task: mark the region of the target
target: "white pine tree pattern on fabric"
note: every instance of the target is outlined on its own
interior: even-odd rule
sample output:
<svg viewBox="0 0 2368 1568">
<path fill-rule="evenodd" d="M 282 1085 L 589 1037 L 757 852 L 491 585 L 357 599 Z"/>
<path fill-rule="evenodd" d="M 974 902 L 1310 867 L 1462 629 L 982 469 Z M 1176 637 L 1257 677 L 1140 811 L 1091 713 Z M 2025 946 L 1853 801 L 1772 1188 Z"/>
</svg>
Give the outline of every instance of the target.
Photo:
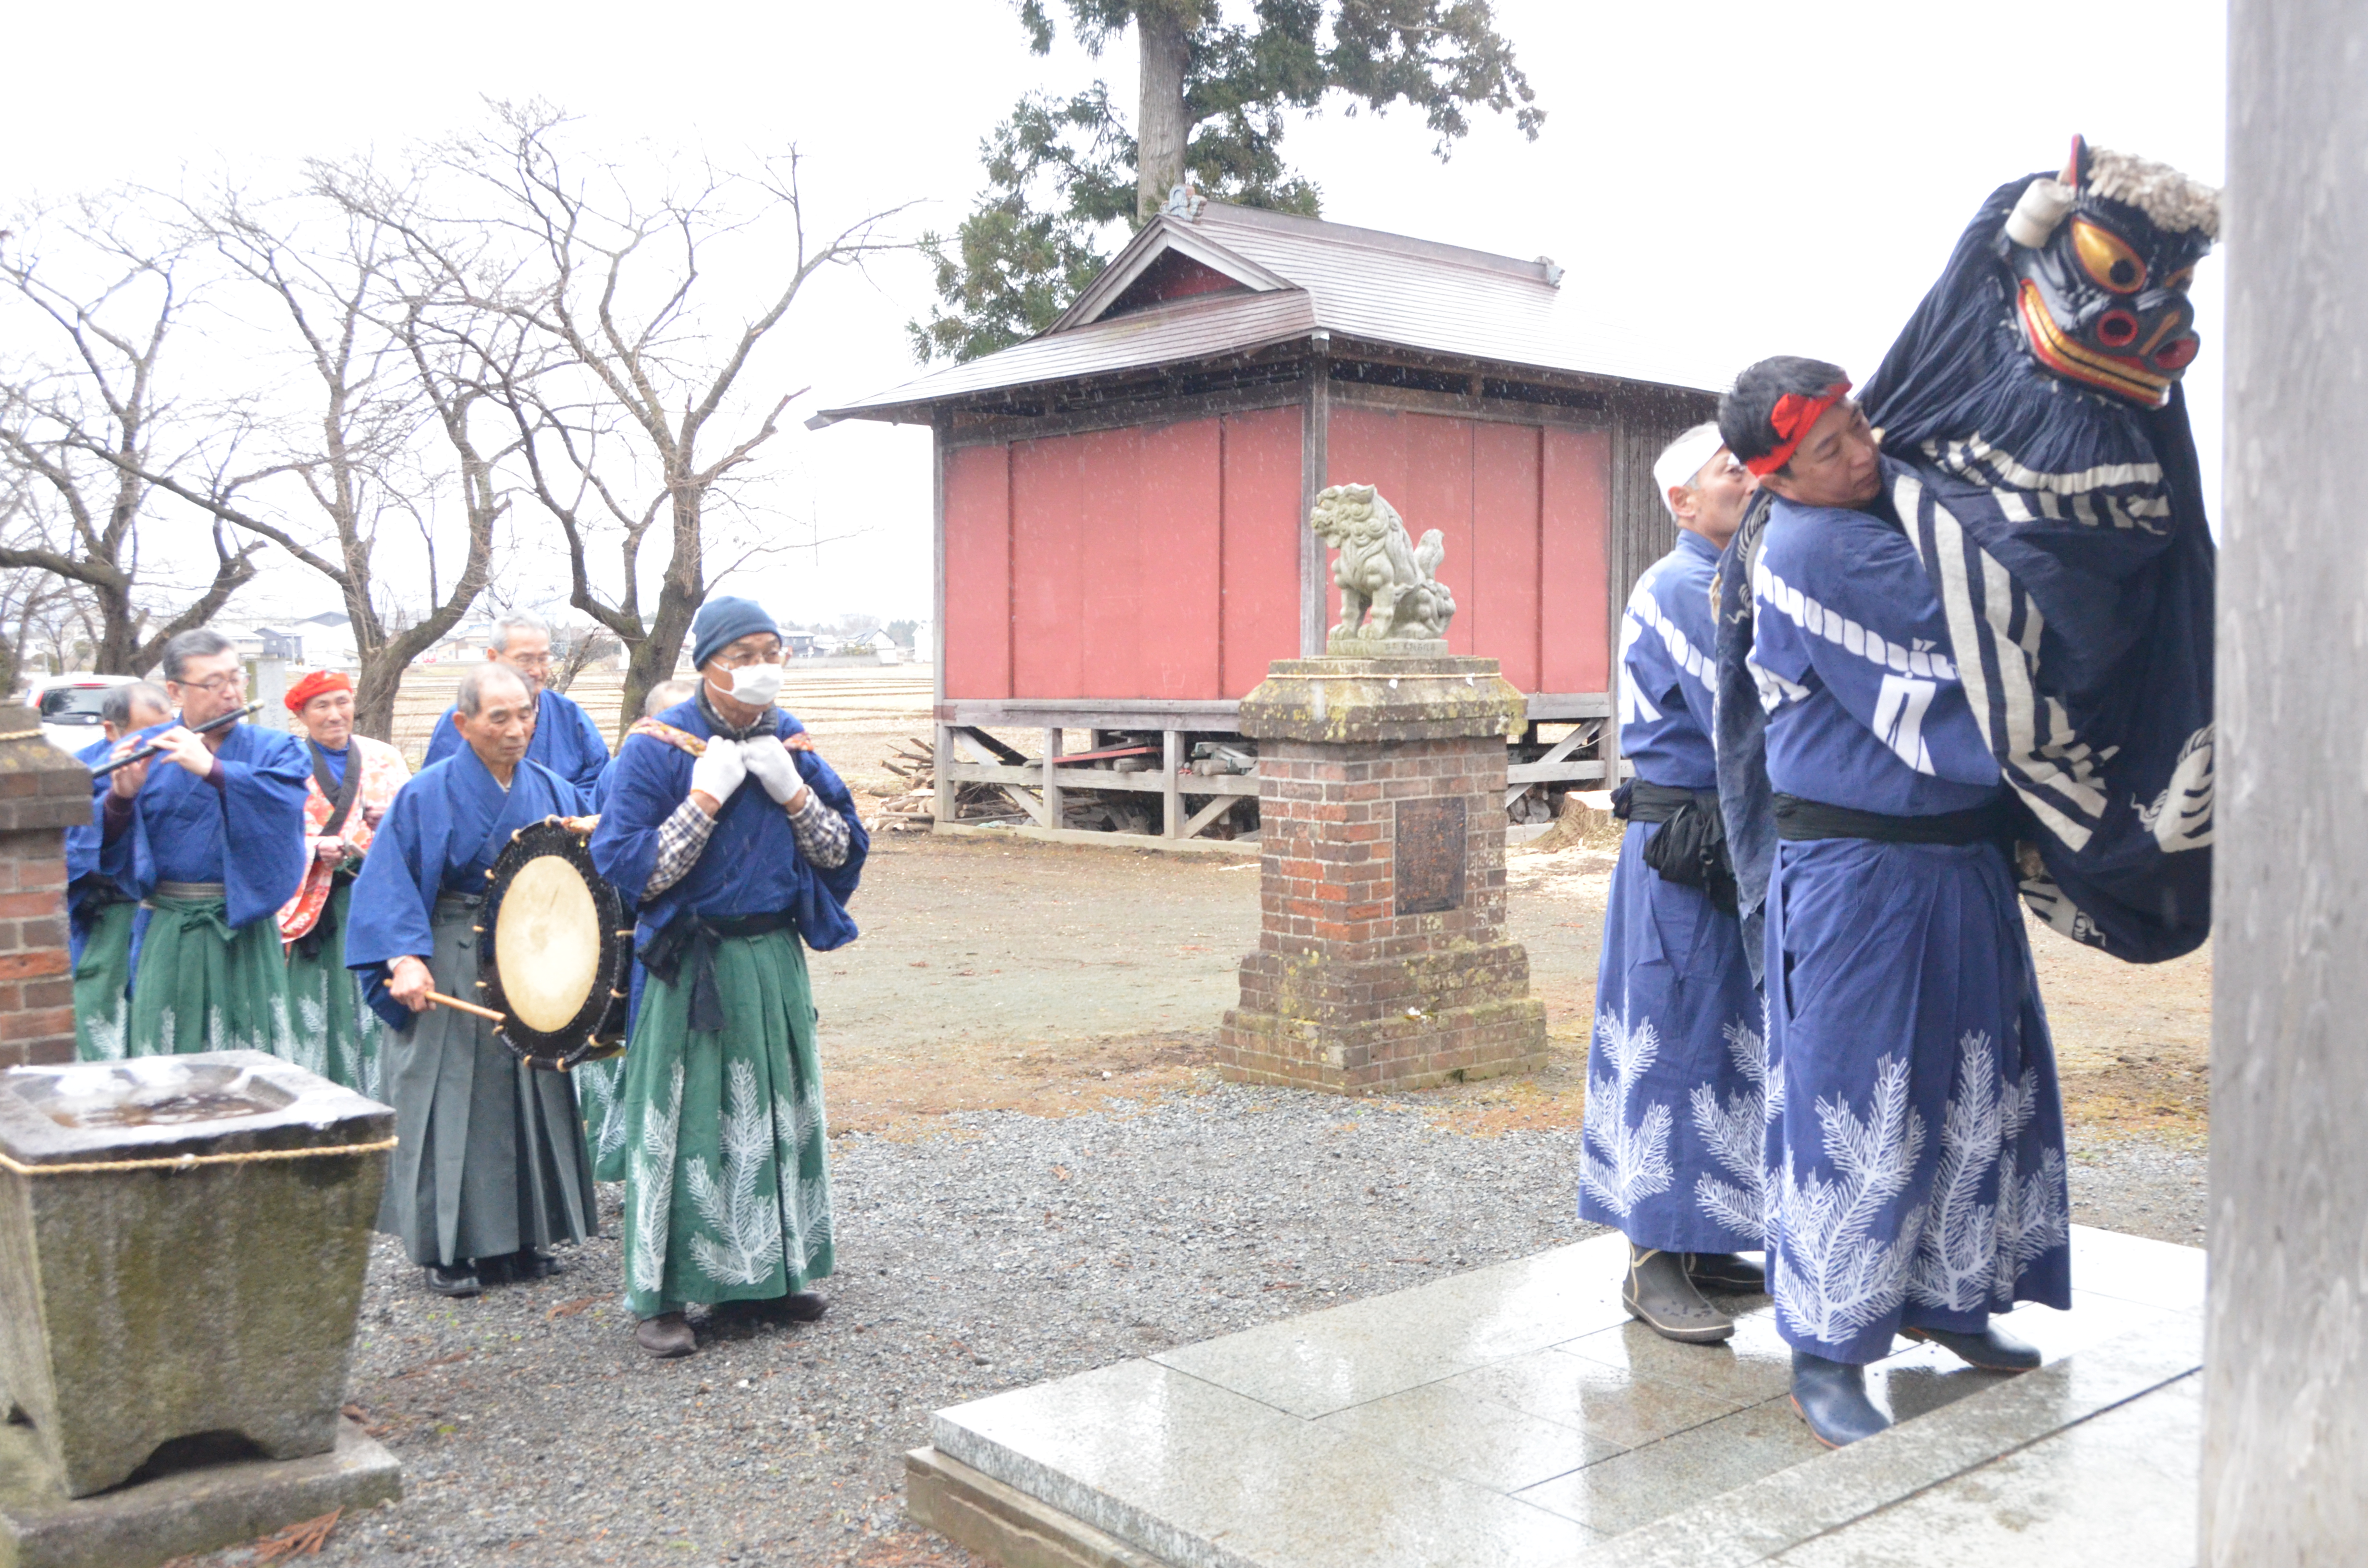
<svg viewBox="0 0 2368 1568">
<path fill-rule="evenodd" d="M 85 1019 L 85 1028 L 96 1061 L 120 1061 L 126 1057 L 126 1039 L 129 1011 L 128 1004 L 120 1004 L 108 1015 Z"/>
<path fill-rule="evenodd" d="M 1759 1239 L 1764 1236 L 1765 1162 L 1768 1074 L 1761 1035 L 1739 1018 L 1722 1027 L 1728 1051 L 1744 1086 L 1730 1091 L 1722 1106 L 1714 1081 L 1695 1085 L 1689 1098 L 1695 1127 L 1709 1153 L 1736 1181 L 1729 1182 L 1705 1172 L 1696 1176 L 1695 1200 L 1705 1216 L 1735 1234 Z"/>
<path fill-rule="evenodd" d="M 2068 1217 L 2064 1211 L 2061 1155 L 2054 1149 L 2044 1151 L 2042 1170 L 2024 1178 L 2019 1169 L 2021 1139 L 2032 1119 L 2040 1094 L 2037 1068 L 2028 1066 L 2016 1083 L 2002 1082 L 1996 1051 L 1987 1034 L 1970 1030 L 1962 1037 L 1955 1094 L 1944 1106 L 1934 1189 L 1908 1282 L 1908 1294 L 1919 1303 L 1967 1312 L 2012 1300 L 2013 1286 L 2026 1266 L 2047 1250 L 2068 1241 Z M 1979 1203 L 1979 1193 L 1991 1173 L 1997 1176 L 1997 1202 Z"/>
<path fill-rule="evenodd" d="M 1630 1101 L 1634 1089 L 1658 1055 L 1658 1036 L 1649 1017 L 1634 1024 L 1607 1011 L 1598 1016 L 1597 1044 L 1613 1070 L 1610 1076 L 1590 1075 L 1583 1127 L 1581 1181 L 1584 1188 L 1613 1213 L 1625 1217 L 1636 1203 L 1668 1190 L 1675 1178 L 1668 1150 L 1673 1118 L 1670 1106 L 1648 1103 L 1634 1127 L 1630 1125 Z"/>
<path fill-rule="evenodd" d="M 640 1141 L 629 1157 L 628 1177 L 632 1227 L 630 1264 L 633 1290 L 653 1294 L 663 1290 L 684 1071 L 679 1061 L 671 1069 L 668 1096 L 663 1104 L 653 1100 L 643 1113 Z"/>
<path fill-rule="evenodd" d="M 594 1153 L 596 1161 L 605 1161 L 623 1149 L 627 1133 L 625 1108 L 622 1096 L 622 1073 L 616 1063 L 600 1062 L 579 1072 L 578 1087 L 586 1121 L 596 1126 Z"/>
<path fill-rule="evenodd" d="M 810 1145 L 820 1149 L 826 1133 L 819 1091 L 808 1084 L 795 1099 L 777 1093 L 774 1101 L 777 1171 L 780 1204 L 789 1226 L 790 1248 L 797 1259 L 796 1274 L 801 1278 L 832 1241 L 831 1208 L 826 1167 L 820 1178 L 800 1179 L 801 1152 Z"/>
<path fill-rule="evenodd" d="M 284 1052 L 285 1059 L 305 1071 L 324 1076 L 328 1076 L 327 1050 L 327 1018 L 325 1006 L 308 996 L 296 1001 L 297 1028 L 290 1031 Z"/>
<path fill-rule="evenodd" d="M 719 1139 L 723 1168 L 719 1177 L 703 1157 L 689 1161 L 683 1171 L 687 1188 L 702 1221 L 717 1233 L 715 1238 L 695 1234 L 689 1240 L 690 1259 L 707 1277 L 724 1285 L 754 1285 L 767 1280 L 782 1261 L 781 1217 L 777 1190 L 760 1192 L 758 1184 L 767 1160 L 777 1145 L 772 1108 L 757 1090 L 753 1064 L 737 1061 L 728 1065 L 727 1106 L 719 1115 Z"/>
<path fill-rule="evenodd" d="M 1920 1156 L 1926 1130 L 1909 1102 L 1907 1062 L 1886 1055 L 1876 1062 L 1875 1090 L 1863 1122 L 1846 1101 L 1820 1099 L 1815 1104 L 1824 1150 L 1836 1170 L 1830 1182 L 1811 1169 L 1803 1176 L 1789 1150 L 1776 1199 L 1777 1246 L 1770 1253 L 1777 1309 L 1796 1332 L 1821 1344 L 1841 1344 L 1901 1305 L 1919 1238 L 1917 1215 L 1908 1216 L 1889 1245 L 1875 1244 L 1870 1232 L 1884 1208 L 1907 1187 Z"/>
</svg>

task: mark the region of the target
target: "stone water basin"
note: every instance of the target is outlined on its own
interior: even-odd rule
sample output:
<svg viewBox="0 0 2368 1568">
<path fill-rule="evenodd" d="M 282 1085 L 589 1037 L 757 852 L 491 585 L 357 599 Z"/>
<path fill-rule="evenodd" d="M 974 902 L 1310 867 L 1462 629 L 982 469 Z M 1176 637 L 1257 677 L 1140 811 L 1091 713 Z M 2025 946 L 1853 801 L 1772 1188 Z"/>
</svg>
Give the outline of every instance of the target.
<svg viewBox="0 0 2368 1568">
<path fill-rule="evenodd" d="M 334 1445 L 386 1153 L 353 1150 L 392 1137 L 393 1110 L 263 1052 L 238 1051 L 7 1070 L 0 1081 L 0 1382 L 13 1416 L 28 1424 L 66 1495 L 81 1497 L 121 1483 L 159 1455 L 195 1446 L 289 1459 L 328 1452 Z M 268 1158 L 230 1163 L 211 1156 L 259 1153 Z M 127 1170 L 77 1167 L 166 1161 Z"/>
</svg>

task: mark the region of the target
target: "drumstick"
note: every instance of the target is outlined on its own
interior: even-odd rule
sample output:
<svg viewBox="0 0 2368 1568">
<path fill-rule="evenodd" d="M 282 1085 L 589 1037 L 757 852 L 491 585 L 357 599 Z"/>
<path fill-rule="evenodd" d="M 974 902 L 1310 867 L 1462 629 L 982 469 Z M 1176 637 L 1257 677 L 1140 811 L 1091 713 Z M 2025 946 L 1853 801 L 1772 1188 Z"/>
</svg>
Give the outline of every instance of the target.
<svg viewBox="0 0 2368 1568">
<path fill-rule="evenodd" d="M 506 1021 L 506 1014 L 430 990 L 426 994 L 428 1000 L 441 1006 L 464 1012 L 499 1025 Z"/>
</svg>

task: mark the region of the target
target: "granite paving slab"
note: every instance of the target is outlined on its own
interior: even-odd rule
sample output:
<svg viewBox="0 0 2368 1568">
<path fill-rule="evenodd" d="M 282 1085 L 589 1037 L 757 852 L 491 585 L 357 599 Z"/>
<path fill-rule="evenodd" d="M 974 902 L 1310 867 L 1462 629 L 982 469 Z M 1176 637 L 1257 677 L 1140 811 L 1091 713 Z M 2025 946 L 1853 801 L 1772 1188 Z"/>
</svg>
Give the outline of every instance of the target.
<svg viewBox="0 0 2368 1568">
<path fill-rule="evenodd" d="M 1869 1370 L 1869 1390 L 1898 1422 L 1891 1431 L 1837 1453 L 1821 1450 L 1789 1404 L 1789 1358 L 1765 1298 L 1738 1300 L 1738 1334 L 1723 1346 L 1674 1346 L 1627 1319 L 1617 1301 L 1625 1243 L 1615 1234 L 936 1413 L 933 1451 L 1095 1532 L 1173 1568 L 1332 1568 L 1336 1564 L 1630 1565 L 1643 1568 L 1795 1562 L 1824 1567 L 1908 1560 L 1938 1532 L 1964 1528 L 1998 1561 L 2021 1560 L 2018 1528 L 2046 1527 L 2056 1561 L 2078 1561 L 2114 1527 L 2086 1515 L 2142 1498 L 2156 1535 L 2192 1528 L 2194 1474 L 2191 1391 L 2200 1357 L 2203 1271 L 2199 1251 L 2075 1227 L 2074 1309 L 2021 1308 L 2007 1325 L 2041 1346 L 2047 1365 L 2018 1378 L 1970 1369 L 1936 1346 L 1904 1341 Z M 2147 1464 L 2112 1488 L 2089 1483 L 2153 1441 Z M 2140 1554 L 2135 1530 L 2094 1562 L 2180 1561 Z M 914 1468 L 916 1488 L 935 1483 L 925 1453 Z"/>
</svg>

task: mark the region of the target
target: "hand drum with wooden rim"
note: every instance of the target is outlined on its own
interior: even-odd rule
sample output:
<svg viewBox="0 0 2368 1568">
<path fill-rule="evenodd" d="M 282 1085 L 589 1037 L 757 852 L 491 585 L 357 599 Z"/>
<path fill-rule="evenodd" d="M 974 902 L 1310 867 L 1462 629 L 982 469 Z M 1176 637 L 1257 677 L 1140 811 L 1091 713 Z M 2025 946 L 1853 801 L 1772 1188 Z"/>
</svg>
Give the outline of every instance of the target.
<svg viewBox="0 0 2368 1568">
<path fill-rule="evenodd" d="M 620 1051 L 630 976 L 631 937 L 616 891 L 595 871 L 584 839 L 551 818 L 516 833 L 489 874 L 479 950 L 481 999 L 505 1016 L 494 1031 L 506 1047 L 530 1065 L 561 1070 Z"/>
</svg>

